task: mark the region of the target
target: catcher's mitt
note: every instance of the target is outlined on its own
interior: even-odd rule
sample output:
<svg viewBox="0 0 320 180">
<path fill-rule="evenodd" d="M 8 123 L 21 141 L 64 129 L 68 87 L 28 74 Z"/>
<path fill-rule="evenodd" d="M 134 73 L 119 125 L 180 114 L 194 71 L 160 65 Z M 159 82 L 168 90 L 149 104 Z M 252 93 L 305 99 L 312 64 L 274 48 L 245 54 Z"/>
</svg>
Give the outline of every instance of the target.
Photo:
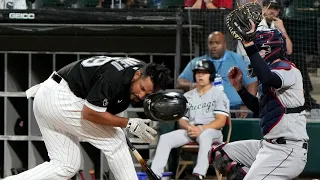
<svg viewBox="0 0 320 180">
<path fill-rule="evenodd" d="M 263 17 L 262 16 L 262 9 L 260 4 L 255 2 L 251 2 L 242 5 L 228 14 L 226 20 L 226 25 L 232 36 L 237 39 L 241 41 L 251 41 L 253 40 L 255 36 L 255 32 L 259 23 L 260 23 Z M 255 24 L 255 27 L 252 27 L 250 20 Z"/>
</svg>

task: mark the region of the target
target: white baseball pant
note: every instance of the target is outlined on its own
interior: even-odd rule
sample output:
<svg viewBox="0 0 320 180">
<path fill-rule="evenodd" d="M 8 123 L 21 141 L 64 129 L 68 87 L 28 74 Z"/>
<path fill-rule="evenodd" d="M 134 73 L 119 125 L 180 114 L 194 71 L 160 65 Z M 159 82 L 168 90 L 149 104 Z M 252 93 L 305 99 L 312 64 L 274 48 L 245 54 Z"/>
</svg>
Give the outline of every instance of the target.
<svg viewBox="0 0 320 180">
<path fill-rule="evenodd" d="M 161 176 L 167 163 L 170 152 L 172 148 L 176 148 L 191 142 L 194 141 L 187 136 L 187 131 L 183 129 L 179 129 L 162 135 L 160 136 L 159 143 L 157 147 L 156 152 L 151 168 L 157 176 Z M 207 172 L 209 166 L 208 159 L 208 153 L 211 148 L 213 142 L 221 143 L 223 139 L 222 133 L 220 130 L 212 129 L 207 129 L 200 134 L 200 135 L 196 140 L 199 144 L 199 148 L 196 166 L 193 170 L 193 173 L 197 173 L 205 176 Z"/>
<path fill-rule="evenodd" d="M 245 177 L 244 180 L 288 180 L 296 178 L 303 170 L 306 164 L 307 158 L 307 150 L 302 147 L 303 142 L 297 142 L 289 141 L 285 144 L 273 144 L 268 142 L 264 140 L 244 140 L 242 141 L 238 141 L 227 144 L 223 147 L 223 149 L 231 159 L 246 166 L 246 167 L 250 168 Z"/>
</svg>

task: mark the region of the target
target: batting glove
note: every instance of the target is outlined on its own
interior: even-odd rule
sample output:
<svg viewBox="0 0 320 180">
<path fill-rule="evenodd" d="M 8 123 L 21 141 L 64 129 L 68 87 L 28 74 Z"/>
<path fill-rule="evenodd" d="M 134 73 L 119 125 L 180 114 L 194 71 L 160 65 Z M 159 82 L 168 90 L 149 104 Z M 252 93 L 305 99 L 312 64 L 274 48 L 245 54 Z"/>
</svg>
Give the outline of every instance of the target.
<svg viewBox="0 0 320 180">
<path fill-rule="evenodd" d="M 151 142 L 155 140 L 153 136 L 154 135 L 158 133 L 152 128 L 150 127 L 145 123 L 148 123 L 152 120 L 147 119 L 135 118 L 129 118 L 128 124 L 127 124 L 126 128 L 129 132 L 142 139 L 150 143 Z"/>
</svg>

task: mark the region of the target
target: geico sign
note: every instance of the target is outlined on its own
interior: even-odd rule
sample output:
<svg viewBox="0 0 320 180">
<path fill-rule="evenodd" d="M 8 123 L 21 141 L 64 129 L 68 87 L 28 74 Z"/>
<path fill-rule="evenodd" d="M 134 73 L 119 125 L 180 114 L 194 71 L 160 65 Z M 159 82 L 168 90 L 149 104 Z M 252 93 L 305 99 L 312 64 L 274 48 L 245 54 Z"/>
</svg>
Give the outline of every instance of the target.
<svg viewBox="0 0 320 180">
<path fill-rule="evenodd" d="M 12 19 L 35 19 L 35 14 L 33 13 L 9 13 L 9 18 Z"/>
</svg>

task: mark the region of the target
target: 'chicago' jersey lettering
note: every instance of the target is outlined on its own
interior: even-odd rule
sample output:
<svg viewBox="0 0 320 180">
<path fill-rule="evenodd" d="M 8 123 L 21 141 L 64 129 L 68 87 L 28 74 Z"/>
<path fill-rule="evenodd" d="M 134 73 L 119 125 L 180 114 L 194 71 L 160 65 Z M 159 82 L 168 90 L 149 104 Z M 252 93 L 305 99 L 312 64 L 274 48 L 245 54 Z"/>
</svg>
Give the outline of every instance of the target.
<svg viewBox="0 0 320 180">
<path fill-rule="evenodd" d="M 213 86 L 210 90 L 207 91 L 204 95 L 200 96 L 199 95 L 196 88 L 185 93 L 184 95 L 187 99 L 189 108 L 188 111 L 183 119 L 189 120 L 188 121 L 192 124 L 207 124 L 214 120 L 215 120 L 215 114 L 223 114 L 227 116 L 229 116 L 229 100 L 224 92 L 216 87 Z"/>
</svg>

